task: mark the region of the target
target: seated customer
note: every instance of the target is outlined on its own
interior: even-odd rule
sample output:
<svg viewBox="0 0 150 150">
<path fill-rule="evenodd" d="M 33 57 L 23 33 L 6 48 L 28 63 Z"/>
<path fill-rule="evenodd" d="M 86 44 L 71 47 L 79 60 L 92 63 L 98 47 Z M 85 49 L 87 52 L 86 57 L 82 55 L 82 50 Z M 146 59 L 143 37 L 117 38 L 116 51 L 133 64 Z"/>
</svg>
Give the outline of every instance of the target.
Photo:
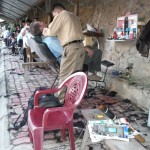
<svg viewBox="0 0 150 150">
<path fill-rule="evenodd" d="M 31 24 L 30 29 L 31 32 L 34 37 L 35 41 L 40 44 L 43 43 L 45 43 L 51 52 L 52 52 L 59 62 L 60 63 L 62 51 L 63 51 L 63 47 L 61 46 L 60 41 L 56 38 L 58 37 L 42 37 L 42 33 L 40 29 L 40 24 L 39 22 L 35 22 Z"/>
<path fill-rule="evenodd" d="M 85 53 L 85 57 L 84 64 L 88 65 L 89 71 L 90 72 L 92 73 L 89 77 L 90 80 L 101 80 L 101 77 L 97 76 L 96 73 L 96 72 L 101 70 L 101 61 L 102 51 L 94 47 L 96 47 L 95 41 L 94 43 L 93 40 L 91 44 L 90 44 L 86 41 L 92 38 L 86 37 L 85 38 L 85 42 L 84 40 L 86 55 Z M 34 22 L 36 23 L 32 23 L 30 27 L 31 28 L 30 30 L 31 32 L 34 36 L 35 41 L 38 43 L 44 42 L 46 43 L 48 47 L 55 56 L 56 58 L 61 58 L 60 57 L 63 50 L 63 48 L 60 43 L 57 37 L 46 37 L 42 39 L 41 35 L 42 35 L 41 31 L 40 30 L 40 23 L 38 22 Z M 60 61 L 60 59 L 59 59 L 59 63 Z"/>
<path fill-rule="evenodd" d="M 99 75 L 98 77 L 96 73 L 101 70 L 101 64 L 102 52 L 101 50 L 97 48 L 97 44 L 96 40 L 93 39 L 95 38 L 89 37 L 86 36 L 84 41 L 83 44 L 84 42 L 84 47 L 86 52 L 85 55 L 84 64 L 88 66 L 88 71 L 92 74 L 88 76 L 88 79 L 91 80 L 98 80 L 98 81 L 102 79 Z"/>
</svg>

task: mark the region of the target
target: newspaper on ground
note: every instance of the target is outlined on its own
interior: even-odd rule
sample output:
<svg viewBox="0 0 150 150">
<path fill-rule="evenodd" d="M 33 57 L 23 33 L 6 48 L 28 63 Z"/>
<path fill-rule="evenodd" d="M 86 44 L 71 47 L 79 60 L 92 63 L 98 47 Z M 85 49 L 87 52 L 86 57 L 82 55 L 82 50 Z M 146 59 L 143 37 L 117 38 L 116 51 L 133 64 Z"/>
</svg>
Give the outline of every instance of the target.
<svg viewBox="0 0 150 150">
<path fill-rule="evenodd" d="M 98 142 L 104 139 L 114 139 L 126 141 L 129 141 L 129 138 L 128 125 L 119 125 L 115 124 L 113 120 L 109 119 L 107 120 L 94 120 L 88 121 L 88 126 L 90 137 L 92 142 Z"/>
</svg>

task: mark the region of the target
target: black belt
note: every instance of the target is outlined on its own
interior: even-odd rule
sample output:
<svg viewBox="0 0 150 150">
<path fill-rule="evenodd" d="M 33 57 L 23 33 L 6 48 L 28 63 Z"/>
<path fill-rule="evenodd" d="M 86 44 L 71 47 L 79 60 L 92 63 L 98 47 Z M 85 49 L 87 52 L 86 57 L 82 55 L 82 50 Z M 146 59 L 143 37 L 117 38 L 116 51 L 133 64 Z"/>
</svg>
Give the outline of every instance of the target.
<svg viewBox="0 0 150 150">
<path fill-rule="evenodd" d="M 83 41 L 81 40 L 74 40 L 76 41 L 72 41 L 68 43 L 63 46 L 64 47 L 73 43 L 81 43 Z"/>
</svg>

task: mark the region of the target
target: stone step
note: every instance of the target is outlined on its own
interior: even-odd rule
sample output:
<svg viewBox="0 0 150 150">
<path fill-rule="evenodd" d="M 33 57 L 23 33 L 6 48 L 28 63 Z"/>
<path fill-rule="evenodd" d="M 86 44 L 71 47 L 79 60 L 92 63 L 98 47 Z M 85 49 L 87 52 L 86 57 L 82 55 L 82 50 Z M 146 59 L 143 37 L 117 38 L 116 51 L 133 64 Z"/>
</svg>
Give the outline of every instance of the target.
<svg viewBox="0 0 150 150">
<path fill-rule="evenodd" d="M 108 74 L 106 79 L 107 85 L 107 87 L 112 90 L 118 92 L 119 95 L 124 99 L 129 99 L 134 103 L 138 105 L 140 107 L 144 108 L 145 110 L 149 110 L 150 106 L 150 79 L 137 79 L 129 80 L 131 81 L 121 78 L 113 77 L 109 75 Z"/>
<path fill-rule="evenodd" d="M 111 150 L 146 150 L 141 144 L 134 139 L 130 139 L 130 141 L 128 142 L 116 140 L 105 140 L 105 141 L 106 147 L 107 145 L 110 149 Z"/>
</svg>

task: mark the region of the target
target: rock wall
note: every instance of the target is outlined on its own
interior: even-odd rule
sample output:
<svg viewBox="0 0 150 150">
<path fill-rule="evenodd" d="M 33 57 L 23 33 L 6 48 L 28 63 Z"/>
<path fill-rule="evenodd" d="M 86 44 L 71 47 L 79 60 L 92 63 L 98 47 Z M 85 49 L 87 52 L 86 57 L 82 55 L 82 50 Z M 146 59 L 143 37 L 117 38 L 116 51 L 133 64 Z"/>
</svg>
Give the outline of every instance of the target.
<svg viewBox="0 0 150 150">
<path fill-rule="evenodd" d="M 117 22 L 117 17 L 123 16 L 128 12 L 130 11 L 134 13 L 139 15 L 140 18 L 144 18 L 144 22 L 146 23 L 149 19 L 150 15 L 150 1 L 148 0 L 80 0 L 80 9 L 79 14 L 83 28 L 84 29 L 86 28 L 86 24 L 88 23 L 94 26 L 94 27 L 102 29 L 105 35 L 105 37 L 99 39 L 101 44 L 100 46 L 103 51 L 103 59 L 105 59 L 109 60 L 115 64 L 114 68 L 116 69 L 125 70 L 125 68 L 129 65 L 127 64 L 133 63 L 133 70 L 132 75 L 138 77 L 149 77 L 150 75 L 150 58 L 145 58 L 141 57 L 141 56 L 136 49 L 135 44 L 136 41 L 120 42 L 108 41 L 107 38 L 111 35 L 113 34 L 113 30 L 116 26 Z M 73 5 L 66 0 L 55 0 L 54 3 L 62 3 L 66 8 L 67 9 L 73 12 L 74 12 L 74 5 Z M 47 15 L 46 15 L 41 12 L 40 13 L 40 21 L 44 21 L 46 24 L 48 19 Z M 40 6 L 43 10 L 45 9 L 44 4 Z M 74 1 L 76 0 L 71 0 Z"/>
<path fill-rule="evenodd" d="M 129 11 L 134 12 L 134 13 L 139 15 L 140 18 L 144 18 L 144 20 L 145 24 L 148 20 L 150 15 L 150 1 L 148 0 L 97 0 L 91 1 L 93 0 L 80 0 L 80 16 L 82 23 L 83 27 L 85 28 L 86 23 L 89 23 L 95 27 L 103 29 L 104 35 L 105 33 L 105 37 L 104 39 L 100 38 L 101 48 L 103 51 L 103 59 L 106 59 L 111 61 L 115 63 L 115 68 L 123 70 L 127 67 L 129 63 L 133 63 L 133 73 L 132 71 L 133 76 L 142 77 L 149 77 L 150 75 L 150 58 L 145 58 L 141 57 L 141 56 L 136 49 L 135 44 L 136 41 L 122 42 L 107 41 L 108 37 L 113 34 L 113 30 L 116 26 L 117 21 L 117 17 L 123 16 Z"/>
</svg>

